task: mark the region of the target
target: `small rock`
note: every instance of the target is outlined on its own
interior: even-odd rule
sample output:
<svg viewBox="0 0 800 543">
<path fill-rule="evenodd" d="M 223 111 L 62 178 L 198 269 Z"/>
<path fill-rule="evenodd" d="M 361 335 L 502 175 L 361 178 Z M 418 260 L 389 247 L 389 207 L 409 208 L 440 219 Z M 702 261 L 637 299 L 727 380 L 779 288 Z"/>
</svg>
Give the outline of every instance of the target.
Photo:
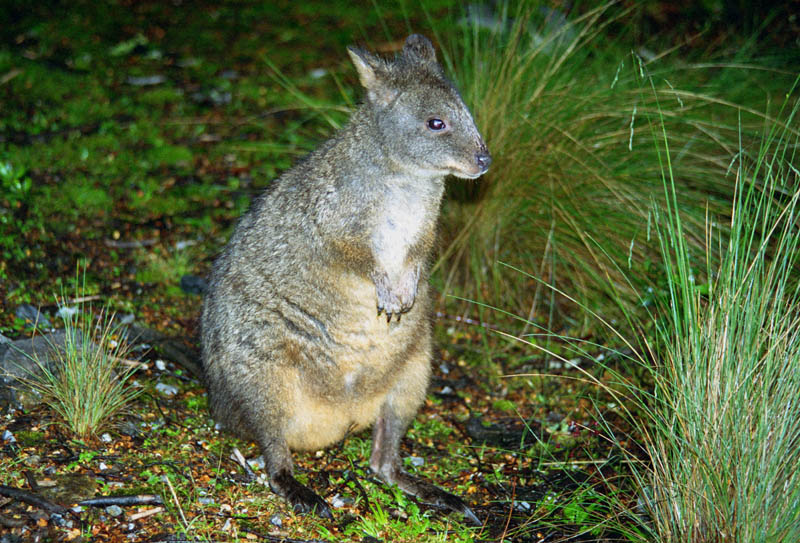
<svg viewBox="0 0 800 543">
<path fill-rule="evenodd" d="M 157 383 L 155 388 L 163 395 L 169 397 L 175 396 L 178 392 L 178 388 L 172 385 L 167 384 L 163 383 Z"/>
<path fill-rule="evenodd" d="M 10 443 L 16 443 L 16 439 L 13 434 L 13 433 L 6 429 L 3 433 L 2 437 L 3 441 Z"/>
<path fill-rule="evenodd" d="M 136 424 L 128 420 L 121 423 L 118 427 L 119 432 L 124 435 L 132 437 L 136 437 L 141 435 L 141 431 Z"/>
<path fill-rule="evenodd" d="M 111 435 L 107 433 L 103 433 L 100 438 L 102 442 L 107 443 L 113 442 L 112 441 L 113 439 Z"/>
<path fill-rule="evenodd" d="M 41 461 L 41 457 L 38 455 L 34 454 L 32 455 L 27 457 L 23 462 L 26 466 L 31 467 L 35 467 L 39 465 Z"/>
<path fill-rule="evenodd" d="M 40 329 L 43 328 L 51 328 L 52 325 L 45 315 L 41 313 L 38 309 L 30 304 L 22 304 L 15 309 L 15 316 L 29 322 L 33 326 Z"/>
<path fill-rule="evenodd" d="M 531 510 L 531 504 L 526 501 L 514 501 L 514 509 L 521 512 L 527 512 Z"/>
<path fill-rule="evenodd" d="M 270 523 L 275 526 L 277 527 L 281 527 L 282 525 L 282 520 L 280 516 L 281 515 L 275 514 L 270 518 Z"/>
<path fill-rule="evenodd" d="M 101 461 L 98 466 L 98 469 L 101 471 L 105 471 L 109 469 L 108 465 Z"/>
<path fill-rule="evenodd" d="M 161 84 L 166 81 L 166 77 L 162 75 L 153 75 L 149 76 L 143 76 L 139 77 L 131 76 L 126 79 L 127 83 L 134 86 L 152 86 Z"/>
<path fill-rule="evenodd" d="M 343 497 L 337 494 L 331 499 L 331 505 L 335 508 L 341 508 L 354 503 L 353 498 Z"/>
<path fill-rule="evenodd" d="M 319 79 L 325 76 L 327 72 L 325 69 L 321 68 L 315 68 L 317 69 L 312 69 L 309 73 L 309 74 L 312 79 Z"/>
<path fill-rule="evenodd" d="M 424 458 L 419 457 L 415 456 L 409 456 L 407 458 L 410 464 L 416 467 L 424 466 L 425 462 Z"/>
<path fill-rule="evenodd" d="M 198 503 L 205 505 L 210 505 L 214 503 L 214 499 L 210 497 L 202 497 L 198 499 Z"/>
<path fill-rule="evenodd" d="M 446 375 L 449 374 L 450 370 L 449 366 L 445 363 L 441 363 L 439 367 L 441 372 Z"/>
<path fill-rule="evenodd" d="M 122 512 L 122 508 L 116 505 L 112 505 L 105 508 L 106 513 L 110 515 L 112 517 L 116 517 L 121 515 L 123 511 Z"/>
<path fill-rule="evenodd" d="M 135 319 L 135 315 L 131 313 L 132 314 L 127 314 L 119 316 L 118 314 L 117 319 L 117 320 L 119 324 L 125 326 L 129 325 L 133 323 Z"/>
<path fill-rule="evenodd" d="M 166 364 L 163 360 L 159 359 L 155 360 L 155 365 L 158 370 L 162 372 L 166 370 Z"/>
<path fill-rule="evenodd" d="M 566 367 L 578 368 L 580 366 L 581 360 L 580 358 L 574 358 L 569 360 L 565 363 Z"/>
<path fill-rule="evenodd" d="M 265 462 L 263 456 L 259 456 L 252 459 L 248 459 L 247 461 L 251 468 L 255 470 L 263 470 L 265 467 Z"/>
<path fill-rule="evenodd" d="M 453 390 L 450 386 L 444 386 L 441 391 L 440 393 L 444 395 L 449 395 L 453 394 L 454 391 Z"/>
<path fill-rule="evenodd" d="M 180 280 L 180 288 L 185 292 L 189 294 L 203 294 L 207 289 L 207 282 L 205 278 L 194 275 L 188 274 L 182 276 Z"/>
</svg>

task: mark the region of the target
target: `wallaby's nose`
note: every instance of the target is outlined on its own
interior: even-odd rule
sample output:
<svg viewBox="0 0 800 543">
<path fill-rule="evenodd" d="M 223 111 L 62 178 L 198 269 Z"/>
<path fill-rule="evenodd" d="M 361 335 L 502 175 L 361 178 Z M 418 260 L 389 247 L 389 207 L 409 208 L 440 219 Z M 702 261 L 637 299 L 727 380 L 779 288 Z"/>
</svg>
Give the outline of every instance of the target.
<svg viewBox="0 0 800 543">
<path fill-rule="evenodd" d="M 481 168 L 483 172 L 487 171 L 492 161 L 490 154 L 486 151 L 483 151 L 476 154 L 475 157 L 477 165 Z"/>
</svg>

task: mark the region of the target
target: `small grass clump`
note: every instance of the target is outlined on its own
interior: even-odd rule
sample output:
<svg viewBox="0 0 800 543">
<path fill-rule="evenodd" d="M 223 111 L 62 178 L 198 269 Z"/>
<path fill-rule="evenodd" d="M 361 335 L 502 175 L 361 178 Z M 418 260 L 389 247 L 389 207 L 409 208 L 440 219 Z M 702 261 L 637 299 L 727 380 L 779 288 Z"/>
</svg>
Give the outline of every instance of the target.
<svg viewBox="0 0 800 543">
<path fill-rule="evenodd" d="M 43 402 L 59 416 L 64 426 L 81 439 L 95 437 L 103 429 L 107 428 L 112 418 L 123 410 L 141 393 L 142 389 L 133 387 L 129 381 L 136 369 L 136 364 L 126 364 L 129 348 L 111 314 L 105 307 L 95 319 L 90 305 L 80 301 L 76 307 L 60 311 L 64 324 L 63 344 L 50 344 L 54 359 L 50 365 L 34 354 L 32 358 L 40 370 L 22 378 L 24 384 L 39 394 Z M 63 298 L 59 304 L 62 309 L 67 309 Z"/>
</svg>

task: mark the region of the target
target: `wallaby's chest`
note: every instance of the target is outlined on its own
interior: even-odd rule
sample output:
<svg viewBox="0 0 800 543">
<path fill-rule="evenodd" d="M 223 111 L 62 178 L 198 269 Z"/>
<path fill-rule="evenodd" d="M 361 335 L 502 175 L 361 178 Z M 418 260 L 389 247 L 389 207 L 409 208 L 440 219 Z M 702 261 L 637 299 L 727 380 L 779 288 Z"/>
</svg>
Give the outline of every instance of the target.
<svg viewBox="0 0 800 543">
<path fill-rule="evenodd" d="M 425 237 L 430 237 L 436 223 L 442 191 L 440 187 L 429 185 L 420 187 L 401 183 L 395 186 L 390 186 L 384 199 L 375 210 L 375 229 L 371 237 L 374 255 L 380 266 L 390 273 L 401 273 L 408 263 L 409 251 L 412 247 L 419 246 Z"/>
</svg>

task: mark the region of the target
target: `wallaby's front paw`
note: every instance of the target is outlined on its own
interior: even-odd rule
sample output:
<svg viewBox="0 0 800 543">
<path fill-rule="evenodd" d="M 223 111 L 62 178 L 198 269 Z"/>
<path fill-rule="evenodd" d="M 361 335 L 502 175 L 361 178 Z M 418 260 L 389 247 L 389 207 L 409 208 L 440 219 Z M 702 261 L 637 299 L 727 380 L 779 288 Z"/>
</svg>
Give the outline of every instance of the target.
<svg viewBox="0 0 800 543">
<path fill-rule="evenodd" d="M 416 296 L 419 277 L 419 267 L 415 266 L 403 274 L 399 281 L 394 284 L 391 282 L 386 272 L 375 272 L 372 277 L 376 288 L 377 304 L 377 310 L 379 317 L 384 310 L 387 318 L 387 322 L 391 321 L 392 316 L 396 315 L 399 322 L 401 314 L 410 310 L 413 305 Z"/>
</svg>

